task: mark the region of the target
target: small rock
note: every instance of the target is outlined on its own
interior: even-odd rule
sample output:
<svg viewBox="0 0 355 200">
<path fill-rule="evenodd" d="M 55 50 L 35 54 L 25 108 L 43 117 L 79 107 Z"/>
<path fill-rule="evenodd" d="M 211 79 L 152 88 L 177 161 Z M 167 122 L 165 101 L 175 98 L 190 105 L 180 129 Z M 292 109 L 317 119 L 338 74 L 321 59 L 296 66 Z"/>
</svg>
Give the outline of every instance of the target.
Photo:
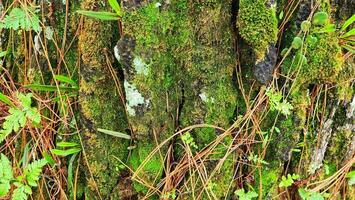
<svg viewBox="0 0 355 200">
<path fill-rule="evenodd" d="M 264 59 L 255 65 L 253 72 L 256 80 L 263 84 L 267 84 L 268 83 L 272 80 L 273 76 L 273 71 L 275 67 L 277 59 L 277 49 L 273 46 L 271 45 Z"/>
</svg>

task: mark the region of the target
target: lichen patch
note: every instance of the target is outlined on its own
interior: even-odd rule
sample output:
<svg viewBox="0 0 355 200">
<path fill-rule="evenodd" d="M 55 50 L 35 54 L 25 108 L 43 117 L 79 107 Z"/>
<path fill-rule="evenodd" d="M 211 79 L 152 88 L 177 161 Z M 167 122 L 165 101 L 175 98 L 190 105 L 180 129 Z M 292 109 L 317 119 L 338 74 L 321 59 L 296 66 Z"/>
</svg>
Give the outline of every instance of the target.
<svg viewBox="0 0 355 200">
<path fill-rule="evenodd" d="M 135 85 L 128 83 L 130 82 L 124 81 L 124 87 L 126 94 L 126 100 L 127 100 L 126 104 L 126 108 L 129 115 L 134 116 L 135 116 L 136 113 L 134 107 L 141 105 L 142 105 L 145 103 L 145 99 L 137 89 Z"/>
</svg>

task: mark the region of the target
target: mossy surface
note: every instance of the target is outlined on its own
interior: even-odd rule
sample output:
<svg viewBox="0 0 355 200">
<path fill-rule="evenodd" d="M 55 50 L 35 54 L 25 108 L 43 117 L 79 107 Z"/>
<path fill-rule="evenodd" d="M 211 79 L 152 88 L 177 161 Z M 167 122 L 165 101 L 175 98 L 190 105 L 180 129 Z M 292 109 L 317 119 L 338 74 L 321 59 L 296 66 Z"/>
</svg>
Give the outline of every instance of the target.
<svg viewBox="0 0 355 200">
<path fill-rule="evenodd" d="M 79 37 L 79 50 L 81 54 L 80 85 L 79 99 L 80 113 L 81 134 L 83 139 L 86 164 L 87 187 L 85 197 L 92 199 L 96 199 L 100 196 L 105 199 L 115 194 L 111 193 L 118 182 L 120 171 L 118 167 L 120 163 L 117 159 L 125 160 L 128 152 L 127 149 L 128 144 L 127 140 L 122 139 L 96 132 L 98 128 L 124 132 L 127 127 L 127 123 L 125 120 L 123 108 L 113 79 L 107 67 L 104 49 L 110 47 L 111 34 L 112 30 L 111 24 L 103 22 L 93 19 L 85 18 L 83 24 Z M 107 3 L 89 0 L 83 0 L 80 7 L 85 10 L 92 10 L 98 7 L 102 9 L 106 8 Z"/>
<path fill-rule="evenodd" d="M 174 133 L 177 116 L 177 109 L 180 103 L 182 95 L 182 91 L 179 81 L 179 69 L 178 64 L 182 63 L 181 57 L 188 35 L 185 28 L 187 25 L 186 21 L 187 13 L 186 7 L 187 1 L 181 0 L 172 2 L 171 5 L 161 4 L 157 1 L 143 2 L 132 7 L 130 3 L 123 5 L 130 8 L 122 19 L 125 35 L 118 43 L 120 59 L 124 72 L 125 84 L 131 86 L 125 88 L 129 123 L 130 123 L 136 142 L 137 148 L 133 150 L 133 154 L 130 163 L 135 171 L 152 151 L 162 142 Z M 162 175 L 162 170 L 164 163 L 158 152 L 145 164 L 142 171 L 136 175 L 143 179 L 149 184 L 154 186 L 155 180 L 159 180 Z M 148 188 L 137 182 L 134 185 L 135 189 L 143 194 L 147 192 Z M 165 153 L 168 147 L 164 146 L 160 151 Z M 133 47 L 128 50 L 128 46 Z"/>
<path fill-rule="evenodd" d="M 256 192 L 266 199 L 277 196 L 278 192 L 278 182 L 281 172 L 282 174 L 282 169 L 279 164 L 274 164 L 271 166 L 262 166 L 264 167 L 258 169 L 255 173 L 255 186 Z M 260 189 L 260 184 L 261 186 L 261 192 Z M 259 169 L 260 170 L 262 171 L 260 173 Z"/>
<path fill-rule="evenodd" d="M 252 46 L 256 55 L 257 60 L 262 60 L 268 50 L 270 45 L 274 45 L 277 40 L 278 28 L 277 26 L 278 22 L 276 16 L 276 8 L 267 6 L 266 1 L 262 0 L 241 0 L 239 4 L 239 10 L 237 20 L 237 27 L 241 36 L 248 44 Z"/>
</svg>

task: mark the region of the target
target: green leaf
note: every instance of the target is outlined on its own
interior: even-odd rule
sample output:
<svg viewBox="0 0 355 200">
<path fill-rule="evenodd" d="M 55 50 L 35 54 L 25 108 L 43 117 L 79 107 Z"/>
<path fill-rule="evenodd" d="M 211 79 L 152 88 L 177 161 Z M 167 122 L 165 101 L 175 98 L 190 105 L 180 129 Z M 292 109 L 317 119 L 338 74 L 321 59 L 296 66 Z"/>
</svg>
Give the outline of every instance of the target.
<svg viewBox="0 0 355 200">
<path fill-rule="evenodd" d="M 33 95 L 32 93 L 29 93 L 25 95 L 21 93 L 17 93 L 17 97 L 21 103 L 22 107 L 26 109 L 31 108 L 32 101 L 31 99 Z"/>
<path fill-rule="evenodd" d="M 340 31 L 343 31 L 355 21 L 355 14 L 353 14 L 349 19 L 345 21 Z"/>
<path fill-rule="evenodd" d="M 341 38 L 346 38 L 352 36 L 354 36 L 355 34 L 355 28 L 352 29 L 340 37 Z"/>
<path fill-rule="evenodd" d="M 346 175 L 346 178 L 349 178 L 348 183 L 350 186 L 355 184 L 355 170 L 354 170 L 350 172 Z"/>
<path fill-rule="evenodd" d="M 59 156 L 65 156 L 63 157 L 80 152 L 82 150 L 79 148 L 71 148 L 66 150 L 56 149 L 52 149 L 50 150 L 51 152 L 52 153 Z"/>
<path fill-rule="evenodd" d="M 352 53 L 355 53 L 355 47 L 349 45 L 343 44 L 345 45 L 341 45 L 341 47 L 347 50 Z"/>
<path fill-rule="evenodd" d="M 318 25 L 320 26 L 324 25 L 328 23 L 328 14 L 325 12 L 318 12 L 314 14 L 313 19 L 313 23 L 314 25 Z"/>
<path fill-rule="evenodd" d="M 301 25 L 301 30 L 304 32 L 310 31 L 309 30 L 311 26 L 311 22 L 307 20 L 306 20 L 302 22 Z"/>
<path fill-rule="evenodd" d="M 3 197 L 7 195 L 11 187 L 10 182 L 5 182 L 7 183 L 0 183 L 0 197 Z"/>
<path fill-rule="evenodd" d="M 280 20 L 283 19 L 284 15 L 284 11 L 281 11 L 279 15 L 279 18 Z"/>
<path fill-rule="evenodd" d="M 27 200 L 27 196 L 25 187 L 24 185 L 20 185 L 22 186 L 18 187 L 13 191 L 12 200 Z"/>
<path fill-rule="evenodd" d="M 26 182 L 27 180 L 28 185 L 35 187 L 37 186 L 37 182 L 39 179 L 40 174 L 42 171 L 42 167 L 44 167 L 47 163 L 48 162 L 44 159 L 39 159 L 41 160 L 36 160 L 34 161 L 25 168 L 24 173 L 24 174 L 26 178 Z"/>
<path fill-rule="evenodd" d="M 16 107 L 15 106 L 12 102 L 7 96 L 0 92 L 0 101 L 1 101 L 8 105 L 12 107 Z"/>
<path fill-rule="evenodd" d="M 0 157 L 0 197 L 6 196 L 10 189 L 10 182 L 13 178 L 13 173 L 11 163 L 7 157 L 3 154 L 1 154 Z"/>
<path fill-rule="evenodd" d="M 58 91 L 58 89 L 61 91 L 77 91 L 78 89 L 79 88 L 71 87 L 60 86 L 56 87 L 58 86 L 47 85 L 33 84 L 28 84 L 30 85 L 25 85 L 25 88 L 31 89 L 35 91 L 49 92 L 53 92 Z"/>
<path fill-rule="evenodd" d="M 309 198 L 309 195 L 303 188 L 299 188 L 298 191 L 300 196 L 303 200 L 307 200 L 305 199 Z"/>
<path fill-rule="evenodd" d="M 117 15 L 121 17 L 122 15 L 122 13 L 121 8 L 117 1 L 118 0 L 108 0 L 109 3 L 112 8 L 117 14 Z"/>
<path fill-rule="evenodd" d="M 27 31 L 33 30 L 37 32 L 40 32 L 40 27 L 39 20 L 38 16 L 37 16 L 31 12 L 26 11 L 20 8 L 13 8 L 8 15 L 6 15 L 0 25 L 1 28 L 11 29 L 18 30 L 19 28 L 23 29 Z"/>
<path fill-rule="evenodd" d="M 70 84 L 70 85 L 78 87 L 77 83 L 75 81 L 68 77 L 63 75 L 54 75 L 54 78 L 57 80 L 61 82 Z"/>
<path fill-rule="evenodd" d="M 292 46 L 291 44 L 292 48 L 297 49 L 298 49 L 302 46 L 302 42 L 303 43 L 301 38 L 300 37 L 296 37 L 293 39 Z"/>
<path fill-rule="evenodd" d="M 115 131 L 108 130 L 99 128 L 97 130 L 100 132 L 116 137 L 117 137 L 130 140 L 131 138 L 131 136 L 130 135 Z"/>
<path fill-rule="evenodd" d="M 78 154 L 73 154 L 69 161 L 68 168 L 68 185 L 70 192 L 73 188 L 73 164 L 77 155 Z"/>
<path fill-rule="evenodd" d="M 70 147 L 79 146 L 79 144 L 78 143 L 70 142 L 59 142 L 55 144 L 57 145 L 55 146 L 60 147 Z"/>
<path fill-rule="evenodd" d="M 90 11 L 82 10 L 81 10 L 76 11 L 80 14 L 81 14 L 88 17 L 97 18 L 95 19 L 114 21 L 120 19 L 120 17 L 117 13 L 105 12 Z"/>
<path fill-rule="evenodd" d="M 3 51 L 1 52 L 0 53 L 0 58 L 3 57 L 4 57 L 9 53 L 7 51 Z"/>
<path fill-rule="evenodd" d="M 51 165 L 51 167 L 54 167 L 56 163 L 54 159 L 53 159 L 51 155 L 50 156 L 47 152 L 43 152 L 44 159 L 48 162 L 49 165 Z"/>
<path fill-rule="evenodd" d="M 235 196 L 236 194 L 239 198 L 239 200 L 252 200 L 254 198 L 258 197 L 258 194 L 257 193 L 253 191 L 248 191 L 246 194 L 244 188 L 241 189 L 239 189 L 235 191 Z"/>
<path fill-rule="evenodd" d="M 335 32 L 336 30 L 335 24 L 327 24 L 326 26 L 321 29 L 314 31 L 316 33 L 328 33 Z"/>
</svg>

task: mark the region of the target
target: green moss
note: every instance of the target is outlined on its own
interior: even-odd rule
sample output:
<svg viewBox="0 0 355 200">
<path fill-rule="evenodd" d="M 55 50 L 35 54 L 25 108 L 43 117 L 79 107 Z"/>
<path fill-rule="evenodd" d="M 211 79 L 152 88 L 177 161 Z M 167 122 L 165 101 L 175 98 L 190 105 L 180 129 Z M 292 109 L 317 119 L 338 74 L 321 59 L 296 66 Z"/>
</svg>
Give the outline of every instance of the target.
<svg viewBox="0 0 355 200">
<path fill-rule="evenodd" d="M 355 77 L 355 69 L 354 64 L 355 58 L 353 57 L 351 58 L 349 58 L 345 63 L 342 70 L 339 74 L 337 78 L 337 94 L 340 100 L 351 101 L 352 98 L 355 92 L 355 90 L 353 86 L 351 85 L 353 84 L 351 80 Z"/>
<path fill-rule="evenodd" d="M 241 0 L 238 15 L 237 27 L 242 38 L 248 42 L 253 48 L 258 61 L 262 59 L 268 50 L 269 46 L 276 43 L 278 30 L 277 23 L 276 12 L 274 8 L 267 8 L 264 0 Z"/>
<path fill-rule="evenodd" d="M 129 68 L 125 69 L 125 82 L 135 86 L 136 91 L 144 100 L 139 105 L 131 107 L 135 112 L 135 115 L 129 115 L 128 119 L 137 141 L 137 148 L 133 152 L 130 162 L 134 170 L 138 168 L 149 154 L 156 148 L 155 141 L 159 144 L 173 134 L 175 129 L 175 116 L 177 116 L 177 110 L 182 95 L 179 83 L 180 73 L 179 64 L 184 62 L 183 58 L 189 53 L 182 50 L 186 47 L 186 43 L 189 36 L 189 32 L 187 20 L 187 0 L 172 1 L 170 5 L 164 6 L 157 6 L 157 1 L 152 1 L 149 3 L 144 3 L 138 8 L 132 9 L 126 12 L 122 20 L 124 26 L 124 30 L 127 36 L 132 38 L 135 44 L 132 60 L 128 60 Z M 162 175 L 162 168 L 164 164 L 158 152 L 144 165 L 141 173 L 139 174 L 144 181 L 153 186 L 157 177 L 158 181 Z M 138 58 L 147 65 L 147 73 L 140 73 L 134 70 L 133 61 Z M 143 195 L 148 191 L 147 187 L 135 181 L 134 185 L 135 189 Z M 165 153 L 168 147 L 164 146 L 159 150 Z M 126 98 L 129 97 L 128 90 L 126 90 Z"/>
<path fill-rule="evenodd" d="M 278 180 L 282 170 L 279 166 L 265 167 L 266 166 L 263 167 L 258 169 L 255 173 L 255 181 L 254 188 L 259 195 L 261 193 L 263 198 L 268 198 L 277 196 L 278 192 Z M 260 188 L 260 184 L 261 186 L 263 188 Z"/>
<path fill-rule="evenodd" d="M 299 86 L 303 84 L 337 83 L 338 79 L 337 78 L 343 67 L 344 62 L 341 49 L 337 37 L 334 33 L 322 33 L 318 34 L 314 33 L 314 34 L 308 36 L 305 41 L 305 45 L 303 49 L 307 52 L 304 54 L 299 51 L 296 52 L 292 61 L 291 57 L 287 60 L 285 62 L 283 66 L 283 70 L 286 74 L 290 73 L 296 76 L 296 81 Z M 300 56 L 304 56 L 306 58 L 301 62 Z M 317 38 L 314 40 L 310 38 Z"/>
<path fill-rule="evenodd" d="M 85 172 L 87 177 L 86 190 L 86 196 L 94 199 L 98 198 L 97 189 L 102 198 L 109 198 L 113 189 L 116 185 L 120 176 L 120 171 L 116 168 L 121 163 L 116 159 L 125 160 L 128 153 L 127 147 L 128 141 L 100 133 L 96 131 L 99 128 L 124 132 L 127 127 L 122 104 L 121 104 L 117 89 L 111 75 L 107 69 L 106 59 L 103 53 L 104 49 L 110 46 L 111 32 L 111 24 L 102 22 L 94 19 L 85 18 L 80 33 L 78 47 L 81 54 L 80 89 L 79 96 L 80 116 L 81 132 L 83 140 L 83 147 L 85 150 L 85 161 L 86 165 Z M 81 2 L 82 9 L 90 10 L 96 2 L 90 0 L 84 1 Z"/>
</svg>

